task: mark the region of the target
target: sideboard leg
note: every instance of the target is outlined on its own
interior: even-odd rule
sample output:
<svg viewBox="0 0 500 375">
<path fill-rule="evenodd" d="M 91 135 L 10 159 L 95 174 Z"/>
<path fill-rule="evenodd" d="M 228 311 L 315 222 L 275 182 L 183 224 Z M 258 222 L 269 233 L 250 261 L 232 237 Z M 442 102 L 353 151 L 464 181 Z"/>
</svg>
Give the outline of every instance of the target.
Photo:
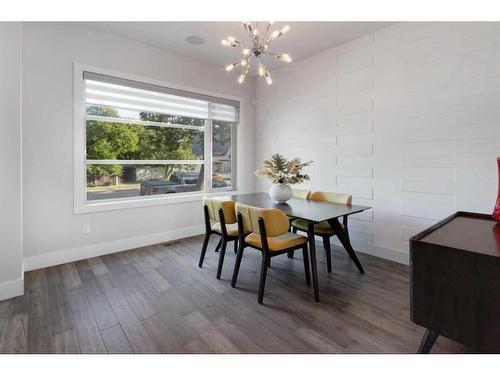
<svg viewBox="0 0 500 375">
<path fill-rule="evenodd" d="M 423 336 L 417 353 L 420 354 L 428 354 L 430 351 L 435 342 L 439 335 L 432 331 L 428 329 L 426 329 L 426 331 Z"/>
</svg>

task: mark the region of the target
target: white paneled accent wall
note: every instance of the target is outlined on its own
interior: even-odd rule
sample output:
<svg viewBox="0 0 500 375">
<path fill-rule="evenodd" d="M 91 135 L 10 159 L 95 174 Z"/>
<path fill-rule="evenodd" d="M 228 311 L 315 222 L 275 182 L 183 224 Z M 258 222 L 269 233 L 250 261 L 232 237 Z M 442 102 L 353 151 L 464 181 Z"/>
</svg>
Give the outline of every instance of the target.
<svg viewBox="0 0 500 375">
<path fill-rule="evenodd" d="M 408 238 L 457 210 L 491 213 L 495 201 L 497 185 L 496 159 L 500 154 L 500 23 L 399 23 L 341 46 L 293 63 L 273 72 L 273 85 L 269 87 L 260 80 L 257 85 L 257 162 L 277 152 L 316 161 L 309 169 L 312 181 L 301 188 L 352 193 L 354 204 L 371 205 L 373 210 L 351 217 L 351 235 L 355 249 L 403 262 L 408 262 Z M 259 180 L 258 190 L 268 190 L 268 181 Z"/>
</svg>

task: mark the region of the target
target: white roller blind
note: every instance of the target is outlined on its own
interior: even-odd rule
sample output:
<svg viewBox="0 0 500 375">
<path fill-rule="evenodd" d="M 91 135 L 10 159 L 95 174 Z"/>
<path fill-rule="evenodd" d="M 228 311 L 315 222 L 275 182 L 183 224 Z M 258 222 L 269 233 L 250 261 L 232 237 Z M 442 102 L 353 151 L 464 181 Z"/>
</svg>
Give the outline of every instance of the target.
<svg viewBox="0 0 500 375">
<path fill-rule="evenodd" d="M 233 106 L 222 104 L 212 103 L 211 108 L 211 115 L 212 119 L 216 120 L 232 122 L 238 122 L 238 116 L 239 108 Z"/>
<path fill-rule="evenodd" d="M 86 104 L 104 106 L 122 109 L 136 110 L 181 116 L 208 119 L 208 102 L 204 101 L 145 90 L 103 82 L 91 80 L 86 80 Z"/>
<path fill-rule="evenodd" d="M 238 122 L 239 102 L 232 101 L 153 85 L 85 72 L 85 98 L 87 105 L 92 105 L 110 107 L 120 109 L 151 112 L 170 115 L 205 119 L 209 119 L 209 108 L 211 108 L 211 115 L 213 119 L 223 121 Z"/>
</svg>

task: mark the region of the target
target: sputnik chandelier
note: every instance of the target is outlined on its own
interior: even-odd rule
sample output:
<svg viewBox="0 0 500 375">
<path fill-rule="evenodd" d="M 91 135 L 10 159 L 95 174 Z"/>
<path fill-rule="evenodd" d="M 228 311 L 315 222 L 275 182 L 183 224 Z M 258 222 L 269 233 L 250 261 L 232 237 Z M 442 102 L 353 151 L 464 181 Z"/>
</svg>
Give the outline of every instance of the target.
<svg viewBox="0 0 500 375">
<path fill-rule="evenodd" d="M 273 22 L 268 23 L 262 36 L 260 35 L 258 21 L 254 28 L 251 22 L 243 22 L 244 29 L 249 33 L 252 45 L 250 48 L 243 48 L 242 53 L 244 57 L 238 61 L 226 66 L 226 71 L 231 71 L 238 66 L 242 67 L 241 73 L 238 79 L 239 84 L 244 82 L 247 75 L 248 75 L 252 58 L 256 60 L 258 64 L 257 70 L 259 75 L 265 77 L 267 84 L 272 85 L 272 79 L 269 71 L 262 61 L 262 55 L 269 55 L 281 61 L 288 62 L 288 63 L 292 61 L 291 57 L 285 53 L 274 53 L 269 51 L 269 44 L 287 32 L 291 28 L 287 25 L 280 30 L 271 31 Z M 241 43 L 233 37 L 230 36 L 221 41 L 223 45 L 233 48 L 242 48 Z"/>
</svg>

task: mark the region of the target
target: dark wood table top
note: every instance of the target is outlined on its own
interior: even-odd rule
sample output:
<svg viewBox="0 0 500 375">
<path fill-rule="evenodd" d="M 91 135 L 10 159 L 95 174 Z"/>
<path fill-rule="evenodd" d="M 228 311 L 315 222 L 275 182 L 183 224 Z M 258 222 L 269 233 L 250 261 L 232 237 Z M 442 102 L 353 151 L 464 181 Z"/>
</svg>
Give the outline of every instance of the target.
<svg viewBox="0 0 500 375">
<path fill-rule="evenodd" d="M 285 212 L 288 216 L 317 223 L 327 220 L 357 213 L 370 209 L 372 207 L 353 205 L 349 205 L 326 202 L 318 202 L 297 198 L 292 198 L 285 203 L 277 203 L 273 201 L 267 193 L 253 193 L 249 194 L 233 195 L 222 197 L 222 198 L 229 199 L 252 206 L 262 208 L 278 208 Z"/>
<path fill-rule="evenodd" d="M 414 240 L 420 241 L 425 243 L 457 249 L 464 251 L 473 252 L 495 257 L 500 257 L 500 225 L 489 215 L 466 212 L 458 212 L 433 226 L 427 230 L 413 237 Z"/>
</svg>

